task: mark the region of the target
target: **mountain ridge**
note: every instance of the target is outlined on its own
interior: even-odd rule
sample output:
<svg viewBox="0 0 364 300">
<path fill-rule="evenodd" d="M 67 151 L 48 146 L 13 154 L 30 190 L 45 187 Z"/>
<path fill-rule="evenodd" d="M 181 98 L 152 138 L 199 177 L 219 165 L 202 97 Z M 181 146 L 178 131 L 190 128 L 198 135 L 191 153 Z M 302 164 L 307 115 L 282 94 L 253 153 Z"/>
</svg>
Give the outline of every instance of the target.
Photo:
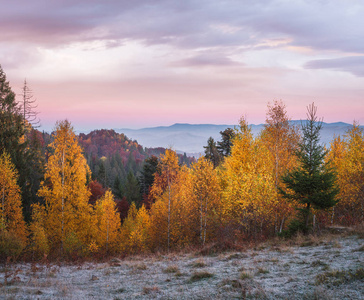
<svg viewBox="0 0 364 300">
<path fill-rule="evenodd" d="M 203 145 L 205 146 L 209 137 L 213 137 L 217 142 L 221 137 L 220 132 L 228 128 L 233 128 L 237 126 L 237 124 L 233 125 L 223 124 L 202 124 L 176 123 L 168 126 L 147 127 L 138 129 L 118 128 L 114 128 L 115 132 L 123 133 L 131 139 L 136 140 L 145 147 L 159 147 L 172 148 L 181 153 L 185 153 L 192 156 L 199 157 L 204 151 Z M 328 145 L 335 136 L 342 135 L 353 125 L 351 124 L 339 121 L 331 123 L 322 122 L 323 126 L 321 133 L 321 143 Z M 250 124 L 253 135 L 258 135 L 260 131 L 264 128 L 264 124 Z M 291 123 L 299 126 L 301 124 L 306 122 L 306 120 L 292 120 Z M 360 126 L 360 128 L 364 128 L 364 126 Z"/>
</svg>

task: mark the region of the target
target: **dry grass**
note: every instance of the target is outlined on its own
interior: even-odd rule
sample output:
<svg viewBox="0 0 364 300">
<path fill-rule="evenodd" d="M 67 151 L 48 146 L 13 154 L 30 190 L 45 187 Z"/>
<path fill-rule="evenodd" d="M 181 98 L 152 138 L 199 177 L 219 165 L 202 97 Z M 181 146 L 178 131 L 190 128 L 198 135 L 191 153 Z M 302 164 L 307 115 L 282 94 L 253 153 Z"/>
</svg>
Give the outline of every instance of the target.
<svg viewBox="0 0 364 300">
<path fill-rule="evenodd" d="M 116 266 L 112 260 L 101 263 L 86 263 L 79 265 L 63 264 L 59 266 L 54 265 L 22 263 L 10 265 L 8 270 L 0 269 L 0 285 L 4 282 L 4 274 L 7 274 L 9 285 L 0 287 L 0 298 L 9 299 L 62 299 L 66 298 L 83 299 L 138 299 L 142 298 L 181 299 L 245 299 L 328 299 L 338 294 L 337 298 L 361 299 L 355 295 L 364 295 L 364 273 L 362 262 L 363 241 L 350 233 L 333 234 L 329 232 L 321 235 L 304 236 L 299 235 L 291 240 L 275 238 L 265 242 L 263 246 L 256 246 L 243 252 L 235 251 L 224 252 L 212 257 L 196 257 L 196 252 L 181 254 L 171 253 L 142 255 L 115 260 Z M 89 280 L 94 275 L 98 280 Z M 16 277 L 20 277 L 20 281 L 16 281 Z"/>
<path fill-rule="evenodd" d="M 354 271 L 350 270 L 338 270 L 328 271 L 324 273 L 316 275 L 316 281 L 315 281 L 317 285 L 324 284 L 331 284 L 335 286 L 336 286 L 352 281 L 358 280 L 363 281 L 364 279 L 364 268 L 358 268 L 358 269 Z"/>
<path fill-rule="evenodd" d="M 207 266 L 206 261 L 205 263 L 204 259 L 201 258 L 197 259 L 197 260 L 193 262 L 191 266 L 194 268 L 202 268 Z"/>
<path fill-rule="evenodd" d="M 190 277 L 189 281 L 190 283 L 210 278 L 214 276 L 215 275 L 211 273 L 206 271 L 199 271 L 201 272 L 196 272 Z"/>
<path fill-rule="evenodd" d="M 139 271 L 147 270 L 147 265 L 144 263 L 138 263 L 133 265 L 132 264 L 131 268 L 136 271 L 138 270 Z"/>
<path fill-rule="evenodd" d="M 252 275 L 250 273 L 243 271 L 242 271 L 239 277 L 241 280 L 250 279 L 252 278 Z"/>
<path fill-rule="evenodd" d="M 170 266 L 169 266 L 165 269 L 162 271 L 165 273 L 175 273 L 179 272 L 179 267 L 176 265 L 172 265 Z"/>
<path fill-rule="evenodd" d="M 264 268 L 260 267 L 259 267 L 257 271 L 257 274 L 268 274 L 269 272 L 270 271 Z"/>
<path fill-rule="evenodd" d="M 143 295 L 147 295 L 156 294 L 160 292 L 160 288 L 157 286 L 150 286 L 152 287 L 147 286 L 143 288 L 143 292 L 142 293 Z"/>
</svg>

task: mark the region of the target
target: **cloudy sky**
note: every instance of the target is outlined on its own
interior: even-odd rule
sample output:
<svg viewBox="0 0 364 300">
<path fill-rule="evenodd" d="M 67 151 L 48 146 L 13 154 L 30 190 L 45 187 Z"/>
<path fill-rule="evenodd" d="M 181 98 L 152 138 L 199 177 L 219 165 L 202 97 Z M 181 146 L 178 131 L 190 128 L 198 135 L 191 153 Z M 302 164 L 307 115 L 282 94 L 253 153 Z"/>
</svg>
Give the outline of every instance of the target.
<svg viewBox="0 0 364 300">
<path fill-rule="evenodd" d="M 154 0 L 150 1 L 136 0 L 31 0 L 12 0 L 2 4 L 0 12 L 0 63 L 14 91 L 19 94 L 25 77 L 37 100 L 43 129 L 50 130 L 57 120 L 68 118 L 78 131 L 99 128 L 137 128 L 180 123 L 196 123 L 235 124 L 242 115 L 252 124 L 264 123 L 267 102 L 281 99 L 286 105 L 289 116 L 293 119 L 305 119 L 307 105 L 313 102 L 318 106 L 318 113 L 327 122 L 342 121 L 352 123 L 354 119 L 364 125 L 364 3 L 358 0 L 275 1 L 245 0 Z"/>
</svg>

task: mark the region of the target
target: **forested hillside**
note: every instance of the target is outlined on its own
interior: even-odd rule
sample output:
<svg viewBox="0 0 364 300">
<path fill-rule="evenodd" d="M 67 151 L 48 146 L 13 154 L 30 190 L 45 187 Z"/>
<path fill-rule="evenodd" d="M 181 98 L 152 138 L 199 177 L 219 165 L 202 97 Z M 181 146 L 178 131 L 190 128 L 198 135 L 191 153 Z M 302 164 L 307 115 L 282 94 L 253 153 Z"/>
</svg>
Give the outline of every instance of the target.
<svg viewBox="0 0 364 300">
<path fill-rule="evenodd" d="M 208 139 L 205 149 L 205 156 L 196 161 L 169 149 L 148 149 L 112 130 L 96 130 L 88 134 L 77 135 L 69 120 L 57 121 L 51 135 L 37 131 L 34 124 L 23 114 L 3 71 L 0 68 L 0 189 L 1 193 L 0 260 L 23 258 L 30 259 L 68 259 L 100 257 L 113 254 L 129 254 L 175 250 L 190 246 L 201 247 L 208 245 L 221 249 L 249 241 L 256 241 L 275 236 L 289 237 L 299 232 L 305 234 L 316 232 L 328 225 L 352 225 L 364 223 L 364 130 L 355 122 L 344 135 L 336 137 L 327 149 L 320 141 L 322 122 L 314 103 L 307 106 L 307 120 L 298 127 L 290 121 L 285 105 L 281 100 L 268 103 L 265 124 L 259 135 L 254 136 L 246 118 L 241 118 L 236 129 L 228 128 L 220 132 L 221 140 Z"/>
</svg>

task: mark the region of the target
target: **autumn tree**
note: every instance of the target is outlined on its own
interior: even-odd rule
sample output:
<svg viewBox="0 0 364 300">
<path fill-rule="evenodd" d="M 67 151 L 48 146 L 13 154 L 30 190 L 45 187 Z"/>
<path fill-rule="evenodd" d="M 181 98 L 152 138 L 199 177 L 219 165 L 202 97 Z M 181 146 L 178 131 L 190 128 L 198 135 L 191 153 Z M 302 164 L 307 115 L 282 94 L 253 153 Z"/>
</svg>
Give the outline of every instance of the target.
<svg viewBox="0 0 364 300">
<path fill-rule="evenodd" d="M 175 151 L 167 149 L 164 155 L 161 155 L 160 161 L 158 167 L 160 172 L 155 175 L 154 183 L 151 189 L 151 194 L 155 200 L 160 198 L 164 195 L 167 199 L 168 206 L 167 207 L 168 212 L 167 217 L 167 245 L 168 251 L 170 244 L 171 220 L 171 213 L 172 195 L 173 191 L 172 188 L 172 184 L 178 174 L 180 168 L 178 162 L 178 157 Z"/>
<path fill-rule="evenodd" d="M 54 152 L 49 158 L 46 169 L 45 178 L 38 193 L 45 200 L 46 210 L 46 232 L 51 243 L 54 248 L 59 248 L 62 255 L 65 249 L 69 252 L 81 250 L 89 241 L 91 234 L 91 208 L 88 203 L 90 193 L 86 184 L 86 176 L 89 170 L 86 160 L 82 154 L 82 150 L 77 141 L 77 138 L 69 121 L 65 120 L 56 123 L 53 143 L 50 146 Z"/>
<path fill-rule="evenodd" d="M 0 243 L 0 255 L 3 259 L 7 256 L 12 256 L 12 252 L 19 254 L 26 244 L 27 238 L 27 234 L 26 225 L 23 216 L 21 205 L 21 195 L 19 186 L 17 184 L 17 172 L 11 161 L 10 156 L 4 151 L 0 156 L 0 195 L 1 199 L 0 214 L 0 236 L 1 234 Z M 7 242 L 11 242 L 13 239 L 17 243 L 9 244 L 7 246 Z"/>
<path fill-rule="evenodd" d="M 273 104 L 268 103 L 268 110 L 266 116 L 266 122 L 261 133 L 261 139 L 269 151 L 269 155 L 266 160 L 270 160 L 273 166 L 273 172 L 275 191 L 275 197 L 277 197 L 277 205 L 275 208 L 275 232 L 281 232 L 284 226 L 285 221 L 292 211 L 292 208 L 289 202 L 283 200 L 281 194 L 279 194 L 278 189 L 283 187 L 283 186 L 280 180 L 281 176 L 291 170 L 296 166 L 297 162 L 295 154 L 299 140 L 298 128 L 295 126 L 290 124 L 290 120 L 287 115 L 286 108 L 282 101 L 274 101 Z"/>
<path fill-rule="evenodd" d="M 352 129 L 347 132 L 345 136 L 346 148 L 347 148 L 346 155 L 346 164 L 347 168 L 345 174 L 347 184 L 346 189 L 347 196 L 350 200 L 352 206 L 356 212 L 357 220 L 359 222 L 364 222 L 364 150 L 364 134 L 363 129 L 360 128 L 358 123 L 354 122 Z"/>
<path fill-rule="evenodd" d="M 164 249 L 168 249 L 185 246 L 196 242 L 196 234 L 198 238 L 199 229 L 195 230 L 199 225 L 198 220 L 198 210 L 192 201 L 192 196 L 191 173 L 189 168 L 184 164 L 176 173 L 170 183 L 170 188 L 165 189 L 163 193 L 159 195 L 150 210 L 150 229 L 149 233 L 150 239 L 150 247 L 155 250 Z"/>
<path fill-rule="evenodd" d="M 364 219 L 364 155 L 363 151 L 364 145 L 364 134 L 358 123 L 354 122 L 353 126 L 346 133 L 343 137 L 336 137 L 331 143 L 330 151 L 328 157 L 332 162 L 337 172 L 337 182 L 340 188 L 340 191 L 338 197 L 340 201 L 333 212 L 333 218 L 336 214 L 336 221 L 347 225 L 351 225 L 362 222 Z"/>
<path fill-rule="evenodd" d="M 97 200 L 101 198 L 105 194 L 106 190 L 97 180 L 92 180 L 88 185 L 90 192 L 89 204 L 94 205 L 95 205 Z"/>
<path fill-rule="evenodd" d="M 143 205 L 138 211 L 134 203 L 132 203 L 129 210 L 128 215 L 123 224 L 121 230 L 121 247 L 122 251 L 129 253 L 134 253 L 143 252 L 149 250 L 149 236 L 150 218 L 148 212 Z"/>
<path fill-rule="evenodd" d="M 327 154 L 327 152 L 323 146 L 319 144 L 320 136 L 320 131 L 322 127 L 322 121 L 317 119 L 317 108 L 313 103 L 307 107 L 307 122 L 302 124 L 303 141 L 299 143 L 296 155 L 299 162 L 299 166 L 290 172 L 282 176 L 282 181 L 288 189 L 287 191 L 280 189 L 281 194 L 288 200 L 296 203 L 296 207 L 300 213 L 301 220 L 295 223 L 291 223 L 291 231 L 301 230 L 305 233 L 308 233 L 311 208 L 320 209 L 325 209 L 333 207 L 338 201 L 336 197 L 339 191 L 335 184 L 336 176 L 329 163 L 324 161 Z"/>
<path fill-rule="evenodd" d="M 99 247 L 107 252 L 115 252 L 118 250 L 121 224 L 120 220 L 120 216 L 117 211 L 115 202 L 111 191 L 107 190 L 105 194 L 101 198 L 97 200 L 96 204 L 97 230 L 97 239 Z"/>
<path fill-rule="evenodd" d="M 276 199 L 274 196 L 274 184 L 272 166 L 267 160 L 268 150 L 259 138 L 254 138 L 250 128 L 245 119 L 241 119 L 240 124 L 235 137 L 231 155 L 226 157 L 219 175 L 221 179 L 222 193 L 222 204 L 224 223 L 228 226 L 235 228 L 239 228 L 242 233 L 248 236 L 257 237 L 258 233 L 263 234 L 264 229 L 268 227 L 273 223 L 274 217 L 272 212 Z"/>
<path fill-rule="evenodd" d="M 213 219 L 213 211 L 217 211 L 219 204 L 220 192 L 219 183 L 216 171 L 214 169 L 213 164 L 203 157 L 198 160 L 198 162 L 193 164 L 191 168 L 191 189 L 192 195 L 190 196 L 194 203 L 194 212 L 189 215 L 191 219 L 197 214 L 198 216 L 195 225 L 199 224 L 199 236 L 200 242 L 203 246 L 207 240 L 211 239 L 211 237 L 207 237 L 207 233 L 211 231 Z"/>
<path fill-rule="evenodd" d="M 45 257 L 49 254 L 50 248 L 49 242 L 46 231 L 45 227 L 46 213 L 44 206 L 37 203 L 32 205 L 32 219 L 29 227 L 30 235 L 30 243 L 29 247 L 32 255 L 33 260 L 36 259 L 41 259 Z"/>
</svg>

